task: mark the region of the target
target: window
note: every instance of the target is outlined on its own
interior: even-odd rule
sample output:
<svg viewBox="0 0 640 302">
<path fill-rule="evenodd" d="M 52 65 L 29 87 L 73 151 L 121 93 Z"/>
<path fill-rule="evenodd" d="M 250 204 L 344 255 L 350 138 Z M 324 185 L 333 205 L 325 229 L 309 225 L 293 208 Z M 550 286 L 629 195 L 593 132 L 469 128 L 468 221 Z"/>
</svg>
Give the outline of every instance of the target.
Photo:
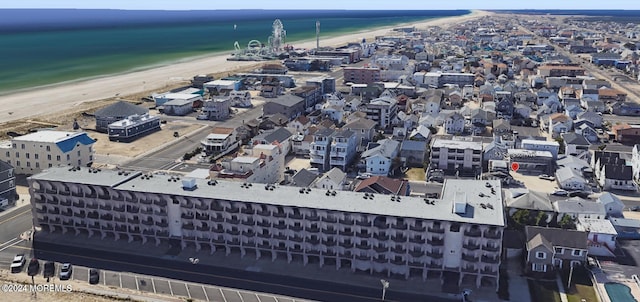
<svg viewBox="0 0 640 302">
<path fill-rule="evenodd" d="M 77 152 L 78 157 L 79 156 L 81 156 L 81 152 L 79 149 Z"/>
<path fill-rule="evenodd" d="M 27 163 L 26 161 L 26 165 L 27 167 L 31 167 L 29 160 Z"/>
<path fill-rule="evenodd" d="M 30 154 L 28 153 L 26 153 L 25 156 L 28 160 L 30 158 Z"/>
<path fill-rule="evenodd" d="M 51 162 L 50 164 L 49 162 L 48 167 L 51 168 L 52 166 Z"/>
<path fill-rule="evenodd" d="M 36 168 L 40 168 L 39 162 L 36 162 L 35 165 Z"/>
<path fill-rule="evenodd" d="M 60 161 L 61 159 L 60 155 L 57 155 L 56 158 L 57 161 Z"/>
<path fill-rule="evenodd" d="M 69 161 L 70 160 L 70 156 L 68 153 L 66 156 L 66 160 Z"/>
<path fill-rule="evenodd" d="M 542 252 L 537 252 L 536 254 L 536 258 L 541 259 L 546 259 L 546 253 Z"/>
<path fill-rule="evenodd" d="M 49 160 L 51 160 L 51 156 L 49 153 L 47 156 L 47 160 L 51 161 Z"/>
<path fill-rule="evenodd" d="M 10 153 L 8 150 L 6 153 L 6 157 L 9 158 L 10 157 Z"/>
<path fill-rule="evenodd" d="M 555 253 L 558 254 L 563 254 L 564 252 L 563 248 L 559 247 L 555 247 Z"/>
<path fill-rule="evenodd" d="M 50 146 L 46 146 L 46 151 L 50 151 Z"/>
<path fill-rule="evenodd" d="M 20 161 L 16 161 L 16 166 L 20 167 Z"/>
<path fill-rule="evenodd" d="M 18 157 L 19 159 L 19 152 L 14 153 L 17 155 L 15 155 L 17 159 Z"/>
<path fill-rule="evenodd" d="M 581 250 L 575 249 L 574 249 L 572 253 L 573 256 L 581 256 L 582 252 Z"/>
<path fill-rule="evenodd" d="M 39 159 L 39 155 L 37 152 L 35 155 L 34 153 L 34 157 L 37 161 Z"/>
<path fill-rule="evenodd" d="M 21 144 L 21 149 L 25 149 L 25 144 Z"/>
</svg>

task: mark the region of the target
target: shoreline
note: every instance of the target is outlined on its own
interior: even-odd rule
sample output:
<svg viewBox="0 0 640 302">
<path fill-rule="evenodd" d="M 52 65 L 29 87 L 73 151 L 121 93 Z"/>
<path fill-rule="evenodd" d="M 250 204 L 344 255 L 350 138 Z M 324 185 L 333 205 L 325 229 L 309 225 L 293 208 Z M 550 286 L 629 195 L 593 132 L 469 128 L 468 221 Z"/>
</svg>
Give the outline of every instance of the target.
<svg viewBox="0 0 640 302">
<path fill-rule="evenodd" d="M 140 67 L 120 73 L 102 75 L 57 83 L 48 85 L 26 88 L 0 95 L 2 106 L 0 110 L 0 123 L 3 123 L 66 110 L 83 103 L 136 94 L 159 89 L 187 81 L 197 74 L 228 73 L 253 65 L 265 63 L 260 61 L 226 61 L 230 55 L 229 51 L 222 51 L 201 56 L 189 57 L 169 62 Z M 417 22 L 400 23 L 388 26 L 366 29 L 360 31 L 347 33 L 338 33 L 324 37 L 324 46 L 339 46 L 364 38 L 368 40 L 376 36 L 386 34 L 395 27 L 409 25 L 418 27 L 441 26 L 480 17 L 491 13 L 484 11 L 473 10 L 468 14 L 452 17 L 432 18 Z M 295 47 L 304 48 L 315 48 L 315 39 L 292 41 Z M 321 35 L 321 45 L 323 40 Z"/>
</svg>

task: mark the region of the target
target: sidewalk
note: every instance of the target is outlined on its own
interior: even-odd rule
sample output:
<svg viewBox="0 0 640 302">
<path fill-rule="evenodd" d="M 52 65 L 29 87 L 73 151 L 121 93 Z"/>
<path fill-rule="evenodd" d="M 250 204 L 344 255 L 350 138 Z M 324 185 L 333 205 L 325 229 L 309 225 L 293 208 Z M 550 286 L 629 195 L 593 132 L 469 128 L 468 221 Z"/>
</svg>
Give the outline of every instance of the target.
<svg viewBox="0 0 640 302">
<path fill-rule="evenodd" d="M 36 234 L 38 240 L 60 244 L 105 250 L 115 250 L 122 253 L 179 261 L 190 262 L 189 258 L 198 259 L 199 265 L 205 265 L 240 270 L 250 272 L 263 272 L 297 278 L 344 284 L 360 287 L 370 288 L 373 293 L 381 290 L 380 279 L 387 279 L 390 283 L 389 291 L 395 291 L 434 297 L 456 300 L 460 299 L 459 295 L 441 292 L 441 282 L 439 278 L 428 279 L 424 282 L 421 277 L 407 279 L 390 277 L 386 275 L 372 274 L 365 272 L 352 273 L 350 269 L 344 268 L 338 269 L 333 265 L 326 265 L 322 268 L 317 264 L 309 264 L 305 266 L 299 261 L 293 261 L 289 263 L 284 259 L 273 260 L 264 258 L 256 260 L 255 254 L 248 254 L 242 258 L 239 253 L 232 253 L 227 256 L 224 251 L 217 251 L 211 255 L 209 251 L 197 251 L 190 247 L 183 249 L 179 254 L 174 256 L 165 254 L 171 247 L 167 244 L 162 244 L 156 247 L 154 243 L 148 242 L 144 244 L 136 241 L 129 243 L 125 240 L 113 241 L 112 239 L 106 240 L 86 240 L 86 236 L 80 235 L 76 237 L 72 234 L 52 233 L 54 234 Z M 475 301 L 494 301 L 498 300 L 495 287 L 484 287 L 479 289 L 474 287 L 469 287 L 473 292 L 471 298 Z"/>
</svg>

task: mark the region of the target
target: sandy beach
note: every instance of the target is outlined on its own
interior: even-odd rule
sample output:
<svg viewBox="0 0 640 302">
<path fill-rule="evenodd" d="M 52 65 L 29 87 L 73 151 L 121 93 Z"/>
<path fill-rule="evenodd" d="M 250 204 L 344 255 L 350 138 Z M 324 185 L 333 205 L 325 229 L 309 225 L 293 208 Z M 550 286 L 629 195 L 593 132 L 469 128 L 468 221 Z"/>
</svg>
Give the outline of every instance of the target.
<svg viewBox="0 0 640 302">
<path fill-rule="evenodd" d="M 230 54 L 221 54 L 147 69 L 128 73 L 107 76 L 88 80 L 37 88 L 0 97 L 0 123 L 33 117 L 40 115 L 67 111 L 82 103 L 116 97 L 122 97 L 147 91 L 153 91 L 168 86 L 172 86 L 190 80 L 194 75 L 227 72 L 232 73 L 236 69 L 256 64 L 259 62 L 248 62 L 226 61 Z M 321 46 L 340 46 L 350 42 L 359 41 L 364 38 L 371 41 L 375 36 L 387 34 L 392 27 L 377 28 L 325 39 L 321 39 Z M 404 24 L 423 28 L 431 26 L 446 26 L 487 15 L 491 13 L 482 11 L 474 11 L 470 14 L 461 16 L 440 18 L 419 23 Z M 315 41 L 292 42 L 295 47 L 304 48 L 315 48 Z"/>
</svg>

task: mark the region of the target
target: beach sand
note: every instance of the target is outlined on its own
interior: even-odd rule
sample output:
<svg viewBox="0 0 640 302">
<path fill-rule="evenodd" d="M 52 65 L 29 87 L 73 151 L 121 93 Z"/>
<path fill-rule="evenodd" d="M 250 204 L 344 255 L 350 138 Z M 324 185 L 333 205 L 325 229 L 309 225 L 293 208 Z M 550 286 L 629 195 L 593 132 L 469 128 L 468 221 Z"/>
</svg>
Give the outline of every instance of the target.
<svg viewBox="0 0 640 302">
<path fill-rule="evenodd" d="M 72 111 L 82 103 L 135 94 L 139 94 L 145 91 L 153 91 L 184 82 L 185 83 L 197 74 L 227 73 L 232 74 L 235 69 L 254 65 L 258 62 L 249 62 L 227 61 L 229 54 L 206 57 L 128 73 L 107 76 L 88 80 L 43 87 L 37 87 L 27 91 L 18 92 L 0 97 L 0 123 L 8 122 L 58 112 Z M 319 42 L 324 46 L 339 46 L 364 39 L 371 40 L 376 36 L 387 34 L 395 26 L 379 28 L 323 39 Z M 487 15 L 492 13 L 481 11 L 474 11 L 470 14 L 461 16 L 440 18 L 419 23 L 407 24 L 422 28 L 433 26 L 440 26 L 444 27 Z M 315 48 L 315 40 L 292 43 L 296 48 Z"/>
</svg>

